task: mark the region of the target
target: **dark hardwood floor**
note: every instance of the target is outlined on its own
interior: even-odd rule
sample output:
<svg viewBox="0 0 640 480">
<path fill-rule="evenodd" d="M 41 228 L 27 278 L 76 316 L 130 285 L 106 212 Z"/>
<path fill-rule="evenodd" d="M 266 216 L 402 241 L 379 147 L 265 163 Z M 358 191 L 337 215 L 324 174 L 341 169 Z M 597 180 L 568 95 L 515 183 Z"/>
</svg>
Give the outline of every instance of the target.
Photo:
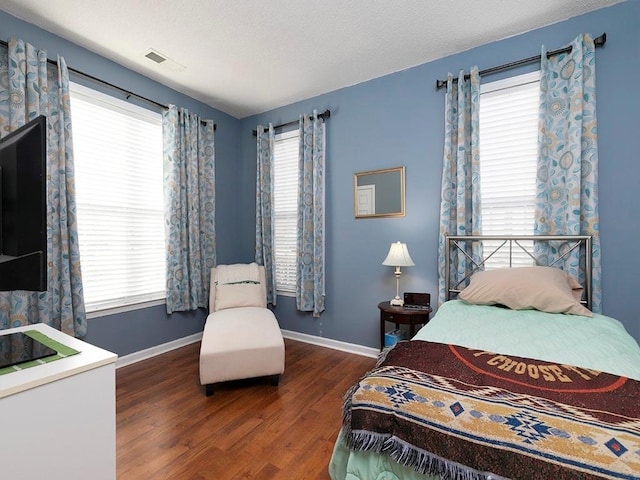
<svg viewBox="0 0 640 480">
<path fill-rule="evenodd" d="M 327 468 L 335 439 L 340 428 L 342 396 L 347 389 L 375 364 L 375 359 L 360 356 L 286 339 L 286 366 L 278 387 L 271 386 L 268 378 L 231 382 L 217 385 L 213 397 L 206 397 L 199 383 L 198 360 L 200 343 L 196 343 L 117 370 L 116 376 L 117 418 L 117 478 L 121 480 L 136 479 L 209 480 L 244 479 L 329 479 Z"/>
</svg>

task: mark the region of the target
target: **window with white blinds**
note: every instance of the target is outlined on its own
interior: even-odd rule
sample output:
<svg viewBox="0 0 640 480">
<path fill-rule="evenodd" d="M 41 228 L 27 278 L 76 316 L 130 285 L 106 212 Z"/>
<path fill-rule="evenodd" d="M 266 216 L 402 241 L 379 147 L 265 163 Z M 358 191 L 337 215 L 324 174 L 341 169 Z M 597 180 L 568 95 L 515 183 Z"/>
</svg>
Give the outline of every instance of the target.
<svg viewBox="0 0 640 480">
<path fill-rule="evenodd" d="M 297 227 L 298 199 L 298 162 L 299 154 L 298 129 L 276 135 L 274 146 L 274 203 L 273 207 L 274 215 L 274 252 L 276 275 L 277 293 L 287 295 L 295 294 L 296 288 Z"/>
<path fill-rule="evenodd" d="M 531 73 L 481 85 L 479 122 L 481 159 L 480 164 L 482 216 L 483 235 L 532 235 L 534 226 L 539 97 L 539 72 Z M 509 266 L 509 251 L 503 248 L 486 262 L 490 268 Z M 514 266 L 532 265 L 532 259 L 524 252 L 514 250 Z M 490 254 L 501 242 L 484 242 L 484 259 Z M 526 247 L 532 251 L 532 241 Z"/>
<path fill-rule="evenodd" d="M 165 258 L 163 208 L 162 125 L 161 114 L 144 109 L 77 84 L 71 84 L 71 93 L 79 246 L 86 308 L 88 312 L 133 305 L 165 298 Z"/>
</svg>

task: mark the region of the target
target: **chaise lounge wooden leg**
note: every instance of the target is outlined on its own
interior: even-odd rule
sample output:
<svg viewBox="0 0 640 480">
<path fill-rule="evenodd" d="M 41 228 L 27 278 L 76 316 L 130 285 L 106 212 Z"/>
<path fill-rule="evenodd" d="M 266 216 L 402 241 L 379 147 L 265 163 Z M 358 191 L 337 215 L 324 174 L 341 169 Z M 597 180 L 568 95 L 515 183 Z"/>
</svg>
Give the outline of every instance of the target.
<svg viewBox="0 0 640 480">
<path fill-rule="evenodd" d="M 209 384 L 205 385 L 205 392 L 207 397 L 212 396 L 214 393 L 214 385 L 212 384 Z"/>
<path fill-rule="evenodd" d="M 276 374 L 278 375 L 272 375 L 271 378 L 271 385 L 274 386 L 278 386 L 279 384 L 279 379 L 280 375 Z"/>
</svg>

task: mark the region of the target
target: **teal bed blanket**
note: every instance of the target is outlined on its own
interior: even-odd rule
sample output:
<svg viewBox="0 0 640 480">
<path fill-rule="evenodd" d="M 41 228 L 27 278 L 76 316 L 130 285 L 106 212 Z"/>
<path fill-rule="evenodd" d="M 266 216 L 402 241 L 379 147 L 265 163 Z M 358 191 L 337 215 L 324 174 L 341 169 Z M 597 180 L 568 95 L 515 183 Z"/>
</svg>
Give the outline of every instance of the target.
<svg viewBox="0 0 640 480">
<path fill-rule="evenodd" d="M 415 339 L 431 341 L 481 349 L 507 355 L 512 355 L 580 366 L 640 380 L 640 348 L 634 338 L 629 335 L 619 321 L 603 315 L 595 314 L 591 317 L 547 313 L 534 310 L 517 311 L 491 306 L 471 305 L 459 300 L 453 300 L 442 305 L 433 319 L 415 335 Z"/>
</svg>

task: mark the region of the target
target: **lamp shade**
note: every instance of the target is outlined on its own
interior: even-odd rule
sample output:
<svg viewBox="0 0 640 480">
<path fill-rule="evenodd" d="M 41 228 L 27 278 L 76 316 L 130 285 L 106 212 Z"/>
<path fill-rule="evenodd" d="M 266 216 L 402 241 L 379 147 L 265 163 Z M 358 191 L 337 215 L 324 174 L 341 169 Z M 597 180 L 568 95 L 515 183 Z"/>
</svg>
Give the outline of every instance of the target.
<svg viewBox="0 0 640 480">
<path fill-rule="evenodd" d="M 387 256 L 381 265 L 400 267 L 411 266 L 415 265 L 412 259 L 409 254 L 406 243 L 396 242 L 397 243 L 392 243 Z"/>
</svg>

